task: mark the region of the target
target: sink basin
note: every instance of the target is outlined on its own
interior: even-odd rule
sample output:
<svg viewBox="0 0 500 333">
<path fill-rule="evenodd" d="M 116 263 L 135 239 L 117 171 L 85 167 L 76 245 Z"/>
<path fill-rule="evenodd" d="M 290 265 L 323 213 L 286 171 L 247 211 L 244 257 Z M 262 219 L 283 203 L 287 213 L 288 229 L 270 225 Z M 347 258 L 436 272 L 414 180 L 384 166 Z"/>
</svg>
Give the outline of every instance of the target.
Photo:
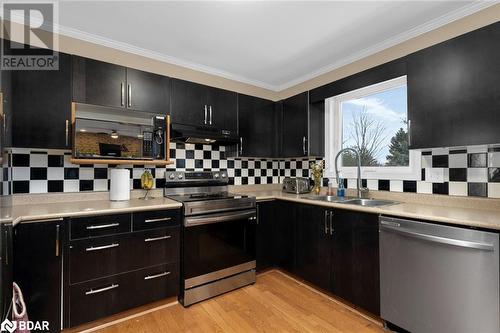
<svg viewBox="0 0 500 333">
<path fill-rule="evenodd" d="M 369 207 L 373 207 L 389 205 L 397 204 L 398 202 L 386 200 L 372 199 L 353 199 L 345 201 L 343 203 L 347 204 L 363 206 Z"/>
<path fill-rule="evenodd" d="M 336 196 L 320 195 L 306 195 L 308 196 L 303 196 L 300 198 L 311 200 L 325 201 L 328 202 L 341 203 L 346 202 L 353 199 L 353 197 L 340 197 Z"/>
<path fill-rule="evenodd" d="M 389 205 L 398 204 L 398 202 L 386 200 L 372 199 L 360 199 L 353 197 L 342 197 L 323 195 L 307 195 L 300 198 L 311 200 L 323 201 L 335 203 L 339 203 L 369 207 L 373 207 Z"/>
</svg>

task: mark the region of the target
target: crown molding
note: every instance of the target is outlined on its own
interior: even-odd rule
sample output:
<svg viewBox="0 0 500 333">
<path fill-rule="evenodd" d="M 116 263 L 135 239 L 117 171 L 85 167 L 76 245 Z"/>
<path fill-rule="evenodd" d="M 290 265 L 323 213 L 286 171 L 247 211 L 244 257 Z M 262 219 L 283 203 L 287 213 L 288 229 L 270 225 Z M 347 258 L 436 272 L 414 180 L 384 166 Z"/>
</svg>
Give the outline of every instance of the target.
<svg viewBox="0 0 500 333">
<path fill-rule="evenodd" d="M 350 56 L 341 59 L 329 65 L 323 67 L 318 70 L 309 73 L 283 84 L 275 86 L 277 92 L 281 92 L 287 89 L 344 66 L 399 44 L 446 25 L 452 22 L 473 14 L 498 3 L 498 1 L 478 1 L 465 6 L 404 32 L 383 41 L 358 52 Z"/>
<path fill-rule="evenodd" d="M 458 9 L 376 44 L 314 71 L 282 84 L 277 85 L 245 77 L 231 72 L 170 56 L 154 51 L 86 32 L 76 29 L 67 27 L 59 24 L 55 24 L 54 29 L 58 34 L 118 50 L 137 55 L 208 74 L 270 90 L 277 93 L 349 64 L 426 33 L 499 3 L 495 0 L 487 0 L 474 2 Z M 12 15 L 12 21 L 19 23 L 24 23 L 24 17 L 19 17 Z"/>
</svg>

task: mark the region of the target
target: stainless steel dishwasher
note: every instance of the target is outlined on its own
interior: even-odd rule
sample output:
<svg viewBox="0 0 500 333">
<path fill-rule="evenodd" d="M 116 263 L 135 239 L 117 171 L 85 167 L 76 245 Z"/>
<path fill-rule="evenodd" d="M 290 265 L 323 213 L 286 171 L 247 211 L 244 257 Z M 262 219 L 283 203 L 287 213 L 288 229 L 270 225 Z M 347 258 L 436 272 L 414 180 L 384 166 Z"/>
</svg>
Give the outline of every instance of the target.
<svg viewBox="0 0 500 333">
<path fill-rule="evenodd" d="M 500 327 L 499 235 L 495 233 L 387 217 L 381 217 L 379 223 L 380 251 L 380 277 L 381 317 L 389 322 L 413 333 L 459 333 L 464 332 L 499 333 Z"/>
</svg>

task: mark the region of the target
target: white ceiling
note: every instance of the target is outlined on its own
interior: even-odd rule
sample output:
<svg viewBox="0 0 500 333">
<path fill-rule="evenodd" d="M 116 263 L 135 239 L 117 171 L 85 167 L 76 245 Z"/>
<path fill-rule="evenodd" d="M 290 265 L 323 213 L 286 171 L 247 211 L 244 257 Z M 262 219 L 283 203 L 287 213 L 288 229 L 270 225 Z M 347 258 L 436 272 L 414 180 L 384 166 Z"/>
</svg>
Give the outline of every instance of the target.
<svg viewBox="0 0 500 333">
<path fill-rule="evenodd" d="M 98 1 L 66 1 L 59 4 L 60 33 L 210 73 L 277 91 L 281 90 L 415 36 L 483 8 L 491 3 L 479 3 L 452 1 L 391 1 L 265 2 L 232 2 L 228 1 L 218 2 Z"/>
</svg>

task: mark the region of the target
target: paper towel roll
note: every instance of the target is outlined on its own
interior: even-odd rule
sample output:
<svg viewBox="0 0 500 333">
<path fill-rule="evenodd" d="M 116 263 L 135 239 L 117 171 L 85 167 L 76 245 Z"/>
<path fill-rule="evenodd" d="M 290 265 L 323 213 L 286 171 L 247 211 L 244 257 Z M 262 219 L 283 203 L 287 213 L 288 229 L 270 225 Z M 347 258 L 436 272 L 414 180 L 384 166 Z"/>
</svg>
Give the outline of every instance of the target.
<svg viewBox="0 0 500 333">
<path fill-rule="evenodd" d="M 110 201 L 124 201 L 130 199 L 130 171 L 127 169 L 110 169 Z"/>
</svg>

